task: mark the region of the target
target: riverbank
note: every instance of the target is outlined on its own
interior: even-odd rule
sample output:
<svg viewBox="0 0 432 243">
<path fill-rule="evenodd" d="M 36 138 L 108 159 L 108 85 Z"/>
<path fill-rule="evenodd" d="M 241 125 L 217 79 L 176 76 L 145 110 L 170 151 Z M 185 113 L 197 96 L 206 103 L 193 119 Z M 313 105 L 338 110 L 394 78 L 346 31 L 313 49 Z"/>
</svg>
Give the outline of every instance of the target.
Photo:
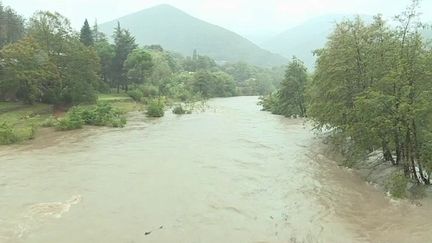
<svg viewBox="0 0 432 243">
<path fill-rule="evenodd" d="M 378 150 L 362 156 L 357 155 L 345 156 L 342 151 L 343 149 L 339 143 L 334 143 L 330 137 L 326 137 L 326 135 L 320 135 L 320 140 L 323 146 L 320 146 L 320 153 L 324 154 L 326 157 L 336 162 L 340 166 L 354 170 L 363 180 L 372 185 L 387 195 L 396 198 L 403 199 L 407 199 L 416 205 L 421 205 L 420 200 L 427 197 L 432 199 L 432 188 L 429 186 L 416 184 L 413 180 L 405 177 L 402 167 L 393 165 L 390 161 L 386 161 L 382 151 Z"/>
<path fill-rule="evenodd" d="M 53 105 L 43 104 L 26 105 L 19 102 L 0 102 L 0 145 L 5 145 L 24 142 L 28 140 L 32 140 L 42 132 L 48 131 L 42 127 L 51 127 L 59 118 L 63 117 L 67 109 L 60 107 L 55 108 Z M 135 102 L 129 97 L 123 94 L 101 94 L 98 99 L 98 103 L 110 104 L 109 106 L 123 114 L 134 111 L 140 111 L 143 109 L 143 105 Z M 94 105 L 82 105 L 81 108 L 90 108 Z"/>
</svg>

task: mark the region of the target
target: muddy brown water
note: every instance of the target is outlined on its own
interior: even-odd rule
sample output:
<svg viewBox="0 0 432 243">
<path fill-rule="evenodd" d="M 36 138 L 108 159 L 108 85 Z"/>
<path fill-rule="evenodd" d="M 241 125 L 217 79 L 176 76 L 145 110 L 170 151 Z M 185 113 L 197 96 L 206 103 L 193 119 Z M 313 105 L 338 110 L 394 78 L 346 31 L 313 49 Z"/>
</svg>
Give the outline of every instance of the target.
<svg viewBox="0 0 432 243">
<path fill-rule="evenodd" d="M 131 116 L 128 126 L 124 129 L 92 128 L 64 133 L 44 133 L 34 142 L 24 145 L 0 148 L 0 242 L 62 243 L 177 242 L 193 243 L 198 242 L 234 242 L 432 242 L 432 204 L 425 200 L 421 208 L 407 202 L 391 200 L 373 186 L 364 182 L 352 171 L 341 168 L 318 152 L 320 144 L 303 120 L 287 119 L 259 111 L 256 96 L 212 100 L 206 112 L 180 117 L 170 114 L 159 120 L 150 120 L 138 113 Z"/>
</svg>

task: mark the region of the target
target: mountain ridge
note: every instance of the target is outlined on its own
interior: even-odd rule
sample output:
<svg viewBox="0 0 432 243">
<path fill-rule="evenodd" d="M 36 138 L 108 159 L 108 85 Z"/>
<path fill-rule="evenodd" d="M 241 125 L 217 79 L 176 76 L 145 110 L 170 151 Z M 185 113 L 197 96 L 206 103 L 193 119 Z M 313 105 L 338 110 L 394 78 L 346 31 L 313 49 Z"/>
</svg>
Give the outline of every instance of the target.
<svg viewBox="0 0 432 243">
<path fill-rule="evenodd" d="M 166 49 L 181 53 L 189 57 L 195 49 L 202 55 L 207 55 L 220 62 L 246 62 L 260 66 L 277 66 L 286 64 L 287 59 L 279 55 L 263 49 L 244 37 L 234 32 L 208 22 L 199 19 L 190 15 L 184 11 L 167 4 L 162 4 L 150 8 L 141 10 L 136 12 L 99 25 L 100 30 L 110 36 L 119 21 L 122 27 L 128 29 L 135 37 L 138 43 L 142 45 L 159 44 Z"/>
</svg>

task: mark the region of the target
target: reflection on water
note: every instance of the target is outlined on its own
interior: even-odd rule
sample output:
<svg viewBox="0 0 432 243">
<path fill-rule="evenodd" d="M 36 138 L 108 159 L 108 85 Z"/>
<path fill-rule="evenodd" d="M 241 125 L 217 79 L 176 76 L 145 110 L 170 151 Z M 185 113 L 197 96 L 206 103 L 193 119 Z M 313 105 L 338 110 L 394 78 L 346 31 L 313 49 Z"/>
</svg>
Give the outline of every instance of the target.
<svg viewBox="0 0 432 243">
<path fill-rule="evenodd" d="M 290 120 L 259 111 L 256 96 L 213 100 L 207 112 L 179 117 L 169 114 L 164 119 L 150 120 L 139 113 L 133 114 L 126 129 L 95 128 L 59 134 L 47 132 L 31 144 L 0 148 L 0 242 L 71 242 L 114 242 L 344 242 L 428 242 L 432 233 L 432 210 L 429 201 L 419 208 L 408 203 L 389 200 L 372 186 L 365 183 L 352 172 L 338 167 L 319 153 L 319 144 L 302 120 Z"/>
</svg>

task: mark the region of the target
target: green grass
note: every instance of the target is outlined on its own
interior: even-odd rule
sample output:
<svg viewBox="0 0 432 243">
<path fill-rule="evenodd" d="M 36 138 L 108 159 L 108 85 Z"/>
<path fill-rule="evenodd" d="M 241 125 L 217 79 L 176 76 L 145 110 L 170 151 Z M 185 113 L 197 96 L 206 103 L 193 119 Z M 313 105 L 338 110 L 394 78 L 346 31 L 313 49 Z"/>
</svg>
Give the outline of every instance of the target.
<svg viewBox="0 0 432 243">
<path fill-rule="evenodd" d="M 22 126 L 26 126 L 30 124 L 38 123 L 48 118 L 52 113 L 52 106 L 44 104 L 26 105 L 20 103 L 14 102 L 0 102 L 0 122 L 6 122 L 12 125 L 20 127 Z"/>
<path fill-rule="evenodd" d="M 100 101 L 104 102 L 104 101 L 108 102 L 125 101 L 133 101 L 133 100 L 128 94 L 124 93 L 116 94 L 117 93 L 112 93 L 110 94 L 99 94 L 98 97 L 98 101 Z"/>
<path fill-rule="evenodd" d="M 98 97 L 98 102 L 108 102 L 115 108 L 119 110 L 123 113 L 126 113 L 143 109 L 143 105 L 134 101 L 127 93 L 121 93 L 119 94 L 115 93 L 112 93 L 108 94 L 99 94 Z"/>
<path fill-rule="evenodd" d="M 52 106 L 44 104 L 26 105 L 21 103 L 15 102 L 0 102 L 0 123 L 4 123 L 11 127 L 11 130 L 16 138 L 12 141 L 19 142 L 34 138 L 36 129 L 46 120 L 52 115 Z M 7 142 L 3 142 L 3 144 L 8 144 Z"/>
</svg>

